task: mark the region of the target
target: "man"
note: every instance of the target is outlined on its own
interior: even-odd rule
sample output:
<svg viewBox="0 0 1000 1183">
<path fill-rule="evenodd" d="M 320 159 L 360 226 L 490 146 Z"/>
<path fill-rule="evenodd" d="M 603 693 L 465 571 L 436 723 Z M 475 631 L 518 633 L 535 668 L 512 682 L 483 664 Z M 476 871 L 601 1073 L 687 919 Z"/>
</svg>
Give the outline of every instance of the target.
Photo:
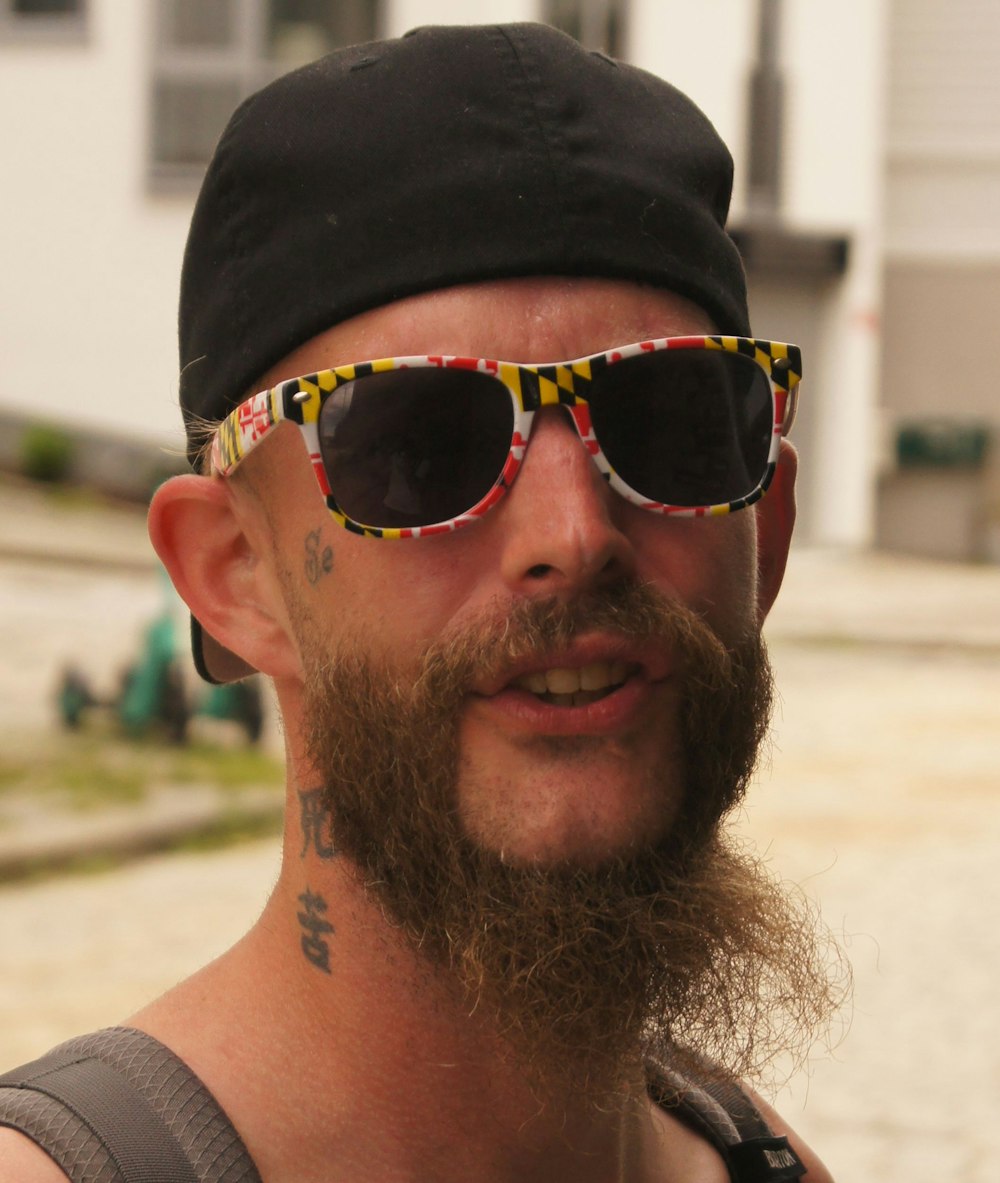
<svg viewBox="0 0 1000 1183">
<path fill-rule="evenodd" d="M 834 997 L 810 924 L 723 835 L 720 822 L 742 796 L 766 728 L 771 686 L 759 630 L 780 586 L 793 523 L 795 455 L 785 440 L 800 369 L 795 347 L 750 343 L 742 269 L 724 227 L 732 178 L 730 157 L 701 113 L 663 81 L 584 50 L 550 28 L 527 26 L 425 29 L 400 40 L 346 50 L 279 81 L 237 111 L 211 164 L 191 227 L 181 295 L 182 396 L 197 473 L 162 486 L 149 514 L 152 541 L 193 613 L 196 660 L 206 677 L 227 681 L 258 669 L 275 682 L 289 762 L 283 872 L 260 922 L 226 955 L 114 1030 L 7 1081 L 5 1121 L 29 1133 L 0 1135 L 0 1181 L 108 1177 L 136 1152 L 132 1093 L 163 1117 L 198 1179 L 329 1180 L 679 1180 L 829 1178 L 813 1154 L 733 1081 L 808 1037 Z M 74 1082 L 83 1062 L 98 1075 L 117 1158 L 68 1122 L 86 1152 L 50 1134 L 57 1117 L 11 1119 L 11 1097 L 57 1096 L 64 1075 L 80 1112 L 94 1095 Z M 107 1175 L 75 1174 L 102 1156 Z"/>
</svg>

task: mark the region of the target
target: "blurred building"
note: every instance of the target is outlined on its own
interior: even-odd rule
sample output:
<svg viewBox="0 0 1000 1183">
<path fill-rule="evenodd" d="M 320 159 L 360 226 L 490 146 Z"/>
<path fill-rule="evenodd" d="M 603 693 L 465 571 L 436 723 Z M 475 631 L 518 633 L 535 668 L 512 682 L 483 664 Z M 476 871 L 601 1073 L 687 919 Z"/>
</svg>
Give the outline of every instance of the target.
<svg viewBox="0 0 1000 1183">
<path fill-rule="evenodd" d="M 993 371 L 1000 303 L 1000 7 L 995 0 L 892 0 L 886 131 L 884 272 L 881 405 L 888 448 L 878 475 L 876 537 L 883 545 L 946 557 L 1000 560 L 1000 399 Z"/>
<path fill-rule="evenodd" d="M 986 0 L 698 0 L 478 0 L 477 21 L 544 19 L 673 81 L 703 106 L 734 151 L 738 168 L 732 227 L 747 260 L 755 333 L 804 345 L 807 369 L 796 436 L 803 458 L 800 537 L 817 544 L 862 546 L 874 543 L 947 555 L 999 558 L 1000 491 L 992 483 L 989 441 L 1000 429 L 1000 407 L 988 388 L 989 312 L 1000 294 L 1000 95 L 1000 4 Z M 0 265 L 0 463 L 11 461 L 25 420 L 42 420 L 91 435 L 86 454 L 126 477 L 142 468 L 135 449 L 183 451 L 176 405 L 175 308 L 183 241 L 199 176 L 221 126 L 240 98 L 282 71 L 342 43 L 401 33 L 414 25 L 469 20 L 466 0 L 0 0 L 0 136 L 4 145 Z"/>
</svg>

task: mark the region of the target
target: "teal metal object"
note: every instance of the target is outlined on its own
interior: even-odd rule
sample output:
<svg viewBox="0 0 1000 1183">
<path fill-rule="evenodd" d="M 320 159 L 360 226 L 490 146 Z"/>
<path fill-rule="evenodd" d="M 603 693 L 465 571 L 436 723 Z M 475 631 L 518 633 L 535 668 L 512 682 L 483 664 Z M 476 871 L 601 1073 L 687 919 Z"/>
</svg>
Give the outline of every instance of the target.
<svg viewBox="0 0 1000 1183">
<path fill-rule="evenodd" d="M 177 743 L 185 739 L 188 714 L 181 674 L 175 659 L 174 624 L 170 612 L 166 611 L 149 625 L 145 633 L 143 649 L 138 661 L 126 673 L 118 706 L 118 714 L 123 727 L 132 735 L 143 734 L 154 720 L 161 720 L 166 724 L 170 738 Z"/>
<path fill-rule="evenodd" d="M 190 718 L 193 714 L 236 722 L 244 731 L 249 742 L 257 743 L 263 731 L 263 706 L 259 679 L 212 687 L 198 705 L 190 702 L 178 653 L 177 629 L 175 623 L 175 594 L 165 572 L 161 569 L 165 606 L 144 630 L 141 651 L 122 674 L 117 694 L 103 698 L 94 693 L 86 676 L 77 668 L 68 666 L 63 671 L 56 697 L 56 705 L 63 724 L 72 730 L 81 727 L 89 713 L 96 709 L 111 712 L 127 735 L 138 738 L 157 727 L 173 743 L 185 743 Z"/>
</svg>

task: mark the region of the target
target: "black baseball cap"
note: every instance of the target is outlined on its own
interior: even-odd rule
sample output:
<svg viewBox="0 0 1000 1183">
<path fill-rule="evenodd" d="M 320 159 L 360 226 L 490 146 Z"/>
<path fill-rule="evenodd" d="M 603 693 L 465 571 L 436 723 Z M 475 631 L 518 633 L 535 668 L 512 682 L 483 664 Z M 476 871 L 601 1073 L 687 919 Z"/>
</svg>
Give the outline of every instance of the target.
<svg viewBox="0 0 1000 1183">
<path fill-rule="evenodd" d="M 739 253 L 725 230 L 732 187 L 732 157 L 706 117 L 686 96 L 657 76 L 591 51 L 546 24 L 418 28 L 401 38 L 345 48 L 278 79 L 239 106 L 219 141 L 195 207 L 183 265 L 180 304 L 180 397 L 193 465 L 205 442 L 205 425 L 219 420 L 251 392 L 257 379 L 299 345 L 340 321 L 404 297 L 468 282 L 536 275 L 616 278 L 668 289 L 704 308 L 720 332 L 749 335 L 745 280 Z M 211 681 L 232 681 L 254 671 L 193 623 L 194 654 L 200 674 Z"/>
</svg>

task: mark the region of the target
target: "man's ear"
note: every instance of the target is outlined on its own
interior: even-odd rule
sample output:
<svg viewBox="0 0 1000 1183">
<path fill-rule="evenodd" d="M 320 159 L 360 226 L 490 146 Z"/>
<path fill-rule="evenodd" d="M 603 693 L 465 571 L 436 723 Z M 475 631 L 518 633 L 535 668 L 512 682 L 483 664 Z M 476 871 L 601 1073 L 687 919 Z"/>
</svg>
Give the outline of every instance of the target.
<svg viewBox="0 0 1000 1183">
<path fill-rule="evenodd" d="M 237 513 L 232 490 L 222 479 L 184 474 L 167 480 L 157 489 L 150 506 L 148 524 L 152 544 L 176 588 L 204 629 L 260 672 L 273 677 L 298 677 L 301 673 L 298 651 L 289 630 L 277 583 L 246 529 L 246 513 Z"/>
<path fill-rule="evenodd" d="M 771 484 L 764 498 L 756 504 L 758 584 L 758 621 L 762 624 L 777 597 L 783 579 L 796 516 L 795 487 L 798 459 L 795 449 L 787 440 L 782 440 L 777 467 Z"/>
</svg>

